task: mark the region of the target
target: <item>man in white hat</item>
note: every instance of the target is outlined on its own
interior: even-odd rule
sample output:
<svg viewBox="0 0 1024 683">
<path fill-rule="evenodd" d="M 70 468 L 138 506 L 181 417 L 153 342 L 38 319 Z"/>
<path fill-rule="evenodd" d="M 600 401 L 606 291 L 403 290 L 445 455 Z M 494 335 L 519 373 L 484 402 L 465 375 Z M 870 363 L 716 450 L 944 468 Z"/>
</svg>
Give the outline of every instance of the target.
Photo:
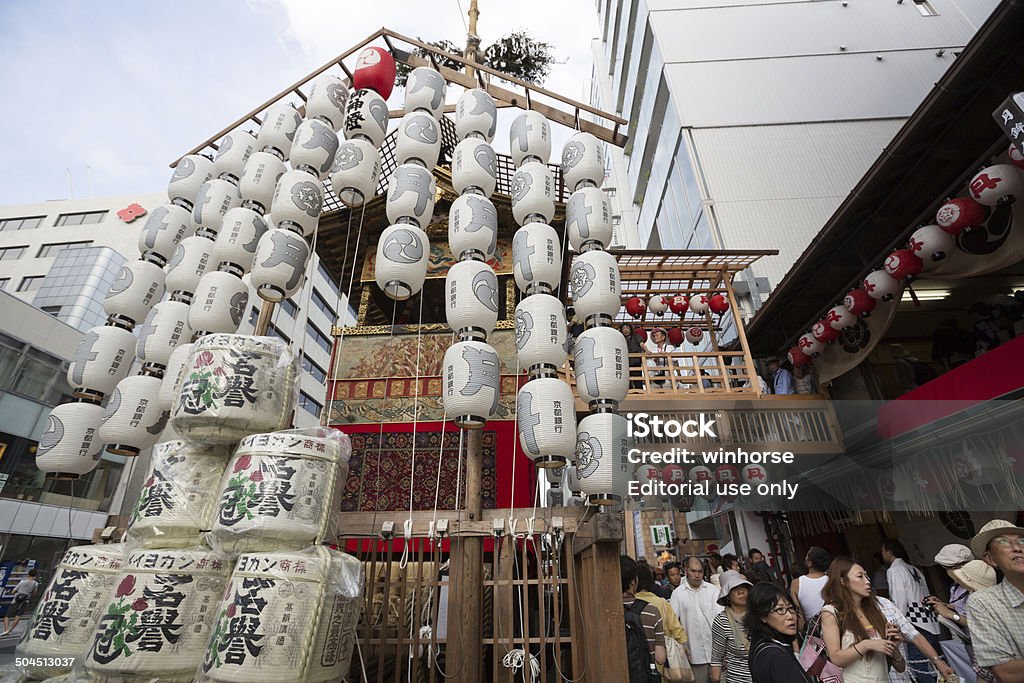
<svg viewBox="0 0 1024 683">
<path fill-rule="evenodd" d="M 1000 682 L 1024 682 L 1024 529 L 1007 521 L 998 519 L 988 522 L 972 540 L 971 547 L 973 553 L 1001 572 L 1004 577 L 999 584 L 972 594 L 968 602 L 968 620 L 970 624 L 972 641 L 978 665 L 990 668 Z"/>
</svg>

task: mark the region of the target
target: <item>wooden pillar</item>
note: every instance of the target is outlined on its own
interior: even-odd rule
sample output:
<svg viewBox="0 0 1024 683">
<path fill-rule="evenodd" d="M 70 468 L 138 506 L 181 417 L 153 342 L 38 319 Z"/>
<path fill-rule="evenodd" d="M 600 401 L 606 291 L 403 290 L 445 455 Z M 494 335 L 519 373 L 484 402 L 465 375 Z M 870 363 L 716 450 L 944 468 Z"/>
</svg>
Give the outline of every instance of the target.
<svg viewBox="0 0 1024 683">
<path fill-rule="evenodd" d="M 734 317 L 734 321 L 737 329 L 737 335 L 742 349 L 747 370 L 751 384 L 758 396 L 761 395 L 760 383 L 757 379 L 756 370 L 751 356 L 740 309 L 739 309 L 732 285 L 732 273 L 726 273 L 723 279 L 729 304 Z"/>
<path fill-rule="evenodd" d="M 266 335 L 276 303 L 264 300 L 261 307 L 255 326 L 254 332 L 254 336 L 262 336 Z"/>
<path fill-rule="evenodd" d="M 596 683 L 600 681 L 622 681 L 628 678 L 622 601 L 618 598 L 621 594 L 620 549 L 624 534 L 622 513 L 599 513 L 582 525 L 577 536 L 574 561 L 577 571 L 578 587 L 583 598 L 583 612 L 582 619 L 585 623 L 585 640 L 581 631 L 574 632 L 573 652 L 582 650 L 586 669 L 585 681 Z M 574 677 L 579 678 L 580 671 L 573 671 Z"/>
<path fill-rule="evenodd" d="M 450 601 L 448 634 L 449 655 L 445 660 L 450 671 L 460 670 L 459 680 L 468 683 L 480 683 L 483 657 L 482 595 L 483 591 L 483 538 L 478 536 L 460 536 L 453 544 L 453 556 L 458 552 L 460 565 L 458 575 L 454 577 L 452 583 L 453 596 L 457 596 L 457 601 Z M 469 520 L 478 522 L 481 518 L 481 485 L 482 473 L 481 452 L 482 430 L 467 430 L 466 481 L 466 497 L 464 515 Z"/>
</svg>

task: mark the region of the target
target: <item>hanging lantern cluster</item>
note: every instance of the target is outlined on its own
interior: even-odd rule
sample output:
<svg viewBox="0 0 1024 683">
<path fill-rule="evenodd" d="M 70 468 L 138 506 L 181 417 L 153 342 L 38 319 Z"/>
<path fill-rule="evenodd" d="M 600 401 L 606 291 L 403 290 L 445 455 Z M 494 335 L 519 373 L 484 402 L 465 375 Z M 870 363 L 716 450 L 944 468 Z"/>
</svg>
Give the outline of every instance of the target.
<svg viewBox="0 0 1024 683">
<path fill-rule="evenodd" d="M 449 242 L 458 262 L 449 269 L 445 282 L 447 323 L 460 339 L 445 352 L 442 398 L 446 412 L 460 428 L 478 429 L 497 414 L 500 396 L 500 360 L 496 351 L 485 341 L 497 324 L 499 300 L 497 275 L 487 261 L 495 255 L 497 234 L 497 212 L 489 198 L 496 186 L 496 155 L 491 145 L 497 122 L 496 104 L 489 94 L 481 90 L 467 90 L 456 105 L 456 128 L 460 141 L 453 154 L 452 169 L 453 184 L 461 196 L 452 204 L 449 215 Z M 415 69 L 420 72 L 415 83 L 411 77 L 407 91 L 407 110 L 410 103 L 419 107 L 419 117 L 433 117 L 443 103 L 445 81 L 436 71 Z M 412 166 L 411 170 L 427 172 L 430 209 L 424 212 L 428 219 L 433 205 L 433 178 L 428 169 Z M 436 151 L 429 154 L 436 164 Z M 391 227 L 404 229 L 403 224 Z"/>
</svg>

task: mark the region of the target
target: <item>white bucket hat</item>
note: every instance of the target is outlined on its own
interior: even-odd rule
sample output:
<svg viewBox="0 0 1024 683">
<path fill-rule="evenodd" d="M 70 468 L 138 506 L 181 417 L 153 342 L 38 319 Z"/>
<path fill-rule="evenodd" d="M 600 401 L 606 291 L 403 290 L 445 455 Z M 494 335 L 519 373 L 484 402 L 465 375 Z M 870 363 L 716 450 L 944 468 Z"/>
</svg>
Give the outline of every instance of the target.
<svg viewBox="0 0 1024 683">
<path fill-rule="evenodd" d="M 750 586 L 754 585 L 743 575 L 735 570 L 730 570 L 720 574 L 720 595 L 717 602 L 722 606 L 728 606 L 728 594 L 735 588 L 743 585 Z"/>
<path fill-rule="evenodd" d="M 950 570 L 950 575 L 963 587 L 972 592 L 996 585 L 996 574 L 994 569 L 982 560 L 972 560 L 961 567 Z"/>
</svg>

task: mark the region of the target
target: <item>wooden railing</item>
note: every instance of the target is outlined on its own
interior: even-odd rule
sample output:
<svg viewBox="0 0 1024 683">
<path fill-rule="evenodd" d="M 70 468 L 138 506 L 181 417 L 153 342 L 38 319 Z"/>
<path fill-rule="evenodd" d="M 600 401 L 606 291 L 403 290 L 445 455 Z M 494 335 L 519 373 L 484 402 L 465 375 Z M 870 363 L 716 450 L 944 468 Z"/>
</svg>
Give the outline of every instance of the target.
<svg viewBox="0 0 1024 683">
<path fill-rule="evenodd" d="M 744 362 L 744 352 L 738 351 L 683 352 L 629 354 L 630 383 L 629 398 L 647 396 L 664 398 L 668 396 L 718 394 L 756 396 L 760 394 L 758 379 L 752 368 Z M 575 372 L 570 358 L 560 374 L 575 387 Z"/>
</svg>

